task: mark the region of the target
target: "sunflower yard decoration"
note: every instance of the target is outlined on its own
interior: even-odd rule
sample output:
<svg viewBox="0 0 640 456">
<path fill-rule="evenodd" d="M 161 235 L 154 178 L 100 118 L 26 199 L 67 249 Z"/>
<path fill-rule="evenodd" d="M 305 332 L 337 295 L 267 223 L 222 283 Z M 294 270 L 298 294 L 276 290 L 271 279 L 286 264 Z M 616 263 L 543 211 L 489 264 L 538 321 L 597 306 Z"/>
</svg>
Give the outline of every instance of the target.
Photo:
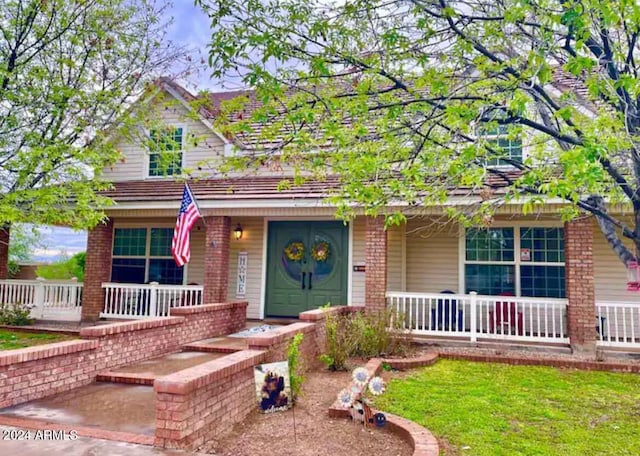
<svg viewBox="0 0 640 456">
<path fill-rule="evenodd" d="M 330 245 L 325 241 L 320 241 L 315 243 L 312 247 L 311 252 L 313 259 L 317 262 L 323 262 L 327 261 L 331 253 L 330 249 Z"/>
<path fill-rule="evenodd" d="M 364 367 L 359 367 L 354 370 L 352 374 L 352 384 L 350 389 L 344 389 L 339 392 L 337 398 L 338 405 L 342 408 L 350 410 L 350 416 L 354 422 L 360 422 L 366 427 L 373 425 L 380 428 L 386 424 L 386 416 L 382 413 L 374 413 L 374 410 L 370 407 L 369 402 L 366 396 L 369 393 L 376 396 L 382 394 L 386 388 L 383 380 L 380 376 L 371 377 L 368 371 Z"/>
<path fill-rule="evenodd" d="M 284 248 L 284 252 L 287 259 L 290 261 L 298 262 L 302 260 L 304 256 L 304 243 L 297 241 L 292 241 Z"/>
</svg>

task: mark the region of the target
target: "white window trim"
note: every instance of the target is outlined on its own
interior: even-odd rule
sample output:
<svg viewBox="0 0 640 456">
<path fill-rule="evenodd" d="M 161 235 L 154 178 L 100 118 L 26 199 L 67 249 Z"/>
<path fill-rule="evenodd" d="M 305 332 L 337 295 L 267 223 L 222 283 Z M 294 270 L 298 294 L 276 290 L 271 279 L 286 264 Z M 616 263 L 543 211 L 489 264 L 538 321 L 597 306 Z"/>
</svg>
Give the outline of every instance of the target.
<svg viewBox="0 0 640 456">
<path fill-rule="evenodd" d="M 172 179 L 180 174 L 155 176 L 150 175 L 150 158 L 151 152 L 145 148 L 144 155 L 143 179 L 149 179 L 153 180 L 164 179 Z M 179 150 L 181 159 L 181 173 L 185 166 L 185 143 L 188 133 L 188 128 L 186 124 L 183 123 L 167 124 L 166 126 L 176 129 L 181 128 L 182 130 L 182 140 L 181 149 Z M 151 129 L 145 129 L 145 136 L 150 139 L 151 135 Z"/>
<path fill-rule="evenodd" d="M 113 266 L 113 259 L 136 259 L 145 261 L 145 266 L 144 283 L 148 283 L 149 281 L 150 259 L 173 259 L 172 255 L 166 256 L 152 256 L 150 251 L 151 247 L 151 229 L 171 229 L 171 226 L 114 226 L 112 238 L 111 256 L 112 260 L 109 266 L 110 270 L 110 277 Z M 145 248 L 145 256 L 117 255 L 113 254 L 113 251 L 115 243 L 115 229 L 146 229 Z M 188 274 L 188 263 L 183 266 L 183 274 L 182 285 L 186 285 Z"/>
<path fill-rule="evenodd" d="M 458 248 L 459 258 L 459 294 L 465 294 L 466 290 L 466 277 L 465 268 L 466 264 L 501 265 L 513 265 L 515 270 L 514 274 L 515 286 L 515 293 L 516 297 L 521 297 L 521 280 L 520 265 L 550 266 L 562 266 L 566 268 L 566 257 L 564 262 L 538 262 L 530 261 L 522 262 L 519 255 L 520 249 L 520 228 L 565 228 L 562 223 L 551 221 L 540 222 L 536 221 L 519 221 L 515 222 L 499 221 L 492 224 L 489 228 L 514 228 L 514 261 L 509 262 L 483 261 L 466 261 L 466 237 L 467 229 L 461 226 Z"/>
</svg>

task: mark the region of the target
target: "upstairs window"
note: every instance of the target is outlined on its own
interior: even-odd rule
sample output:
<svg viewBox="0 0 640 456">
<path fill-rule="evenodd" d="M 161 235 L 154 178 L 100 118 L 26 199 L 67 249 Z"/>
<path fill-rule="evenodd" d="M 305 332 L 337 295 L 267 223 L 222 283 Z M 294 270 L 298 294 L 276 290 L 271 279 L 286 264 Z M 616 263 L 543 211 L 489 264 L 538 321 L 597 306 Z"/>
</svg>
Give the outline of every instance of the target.
<svg viewBox="0 0 640 456">
<path fill-rule="evenodd" d="M 156 129 L 150 131 L 149 170 L 149 177 L 180 175 L 182 171 L 183 139 L 183 127 Z"/>
<path fill-rule="evenodd" d="M 523 161 L 522 144 L 522 139 L 521 135 L 510 132 L 509 125 L 501 124 L 478 127 L 477 136 L 483 138 L 487 147 L 493 149 L 489 154 L 493 157 L 485 160 L 485 166 L 510 166 L 510 163 L 500 157 L 506 158 L 519 161 Z M 496 119 L 504 118 L 506 114 L 504 111 L 496 111 L 493 118 Z"/>
</svg>

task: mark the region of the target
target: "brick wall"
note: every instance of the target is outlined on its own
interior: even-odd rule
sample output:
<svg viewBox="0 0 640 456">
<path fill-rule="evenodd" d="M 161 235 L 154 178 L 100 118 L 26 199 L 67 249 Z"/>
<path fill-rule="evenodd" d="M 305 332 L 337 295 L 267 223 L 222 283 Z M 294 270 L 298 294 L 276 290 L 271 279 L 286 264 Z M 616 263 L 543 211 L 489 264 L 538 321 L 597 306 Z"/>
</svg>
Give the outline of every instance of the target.
<svg viewBox="0 0 640 456">
<path fill-rule="evenodd" d="M 198 340 L 232 333 L 243 327 L 246 319 L 246 301 L 205 306 L 195 306 L 187 312 L 183 309 L 174 309 L 184 315 L 119 323 L 83 328 L 79 335 L 86 340 L 71 341 L 22 349 L 0 352 L 0 396 L 0 408 L 5 407 L 67 391 L 93 382 L 99 372 L 131 364 L 180 350 L 182 345 Z"/>
<path fill-rule="evenodd" d="M 225 301 L 227 296 L 229 269 L 231 225 L 230 218 L 225 216 L 211 216 L 205 218 L 206 241 L 205 242 L 205 268 L 203 298 L 205 304 L 221 302 Z"/>
<path fill-rule="evenodd" d="M 110 220 L 97 226 L 88 232 L 82 307 L 82 313 L 81 317 L 83 321 L 93 321 L 98 319 L 104 305 L 104 291 L 102 288 L 102 282 L 109 282 L 111 273 L 112 244 L 113 238 L 113 221 Z"/>
<path fill-rule="evenodd" d="M 384 309 L 386 304 L 385 297 L 387 289 L 387 233 L 384 228 L 384 217 L 367 217 L 366 222 L 366 239 L 365 243 L 366 257 L 365 286 L 365 304 L 368 309 Z"/>
<path fill-rule="evenodd" d="M 0 280 L 8 279 L 8 251 L 10 236 L 10 230 L 8 227 L 4 228 L 0 227 Z"/>
<path fill-rule="evenodd" d="M 302 357 L 301 364 L 304 369 L 309 369 L 319 363 L 318 358 L 325 344 L 321 339 L 323 332 L 319 335 L 316 331 L 324 327 L 322 321 L 318 324 L 301 322 L 291 324 L 263 334 L 261 334 L 248 338 L 248 348 L 254 350 L 261 350 L 266 352 L 265 359 L 266 363 L 281 361 L 286 359 L 286 350 L 288 345 L 297 333 L 303 333 L 303 339 L 299 349 Z"/>
<path fill-rule="evenodd" d="M 184 321 L 180 334 L 180 339 L 179 344 L 184 345 L 191 342 L 216 336 L 238 332 L 245 328 L 246 322 L 246 310 L 248 305 L 247 301 L 232 302 L 171 309 L 171 315 L 183 317 Z"/>
<path fill-rule="evenodd" d="M 257 401 L 254 374 L 254 365 L 264 362 L 265 352 L 253 350 L 245 350 L 157 379 L 154 383 L 154 389 L 157 393 L 155 445 L 164 448 L 174 448 L 193 449 L 229 430 L 257 408 Z"/>
<path fill-rule="evenodd" d="M 594 281 L 593 246 L 593 227 L 591 217 L 583 217 L 564 224 L 565 245 L 565 262 L 566 292 L 568 301 L 567 314 L 567 328 L 572 348 L 579 351 L 595 351 L 596 331 L 595 292 Z"/>
</svg>

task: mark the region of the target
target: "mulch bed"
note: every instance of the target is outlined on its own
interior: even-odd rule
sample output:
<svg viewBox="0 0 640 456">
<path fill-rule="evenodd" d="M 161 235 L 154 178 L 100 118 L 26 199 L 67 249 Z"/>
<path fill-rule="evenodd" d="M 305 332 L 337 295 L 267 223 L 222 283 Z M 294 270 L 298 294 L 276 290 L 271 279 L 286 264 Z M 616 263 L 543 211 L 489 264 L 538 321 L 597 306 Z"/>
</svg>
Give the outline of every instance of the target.
<svg viewBox="0 0 640 456">
<path fill-rule="evenodd" d="M 199 451 L 222 456 L 263 456 L 269 454 L 300 456 L 329 456 L 370 454 L 392 456 L 409 456 L 413 454 L 413 447 L 400 437 L 383 428 L 366 428 L 347 419 L 329 419 L 327 410 L 336 398 L 338 392 L 350 384 L 352 375 L 348 372 L 331 372 L 316 370 L 307 373 L 302 396 L 294 408 L 284 412 L 263 414 L 256 411 L 244 421 L 235 426 L 232 432 L 219 440 L 211 442 Z"/>
</svg>

